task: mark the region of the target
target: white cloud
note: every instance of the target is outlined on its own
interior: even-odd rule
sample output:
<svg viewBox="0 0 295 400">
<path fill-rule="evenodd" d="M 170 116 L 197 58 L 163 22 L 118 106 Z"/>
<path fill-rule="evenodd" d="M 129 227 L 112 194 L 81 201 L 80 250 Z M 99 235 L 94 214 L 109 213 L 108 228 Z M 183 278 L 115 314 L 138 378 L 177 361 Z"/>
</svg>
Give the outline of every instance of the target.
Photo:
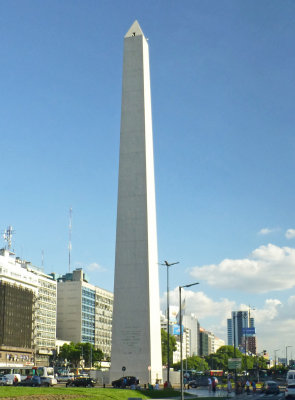
<svg viewBox="0 0 295 400">
<path fill-rule="evenodd" d="M 287 239 L 291 239 L 295 237 L 295 229 L 288 229 L 285 234 L 285 236 Z"/>
<path fill-rule="evenodd" d="M 275 349 L 279 349 L 284 350 L 286 345 L 294 345 L 295 316 L 294 312 L 295 300 L 295 296 L 291 296 L 284 302 L 275 298 L 265 299 L 263 304 L 251 311 L 251 316 L 254 317 L 256 330 L 257 342 L 259 351 L 266 349 L 272 357 Z M 239 304 L 226 298 L 221 298 L 217 301 L 212 299 L 202 292 L 185 290 L 183 294 L 186 299 L 186 314 L 193 313 L 196 315 L 202 327 L 212 332 L 227 343 L 227 319 L 231 317 L 231 312 L 238 310 L 248 310 L 248 305 L 244 304 Z M 170 306 L 178 306 L 179 302 L 178 294 L 179 294 L 177 287 L 170 294 Z M 166 292 L 161 299 L 162 309 L 164 310 L 166 306 Z M 279 358 L 285 354 L 280 355 L 278 352 Z"/>
<path fill-rule="evenodd" d="M 95 263 L 92 263 L 86 266 L 86 269 L 91 272 L 96 271 L 102 272 L 106 271 L 106 269 L 97 263 L 93 262 Z"/>
<path fill-rule="evenodd" d="M 247 292 L 258 293 L 266 293 L 270 291 L 276 291 L 289 289 L 295 286 L 295 249 L 288 247 L 281 247 L 271 244 L 265 246 L 261 246 L 253 251 L 248 258 L 242 259 L 225 259 L 218 264 L 207 265 L 194 267 L 190 269 L 190 274 L 194 279 L 207 281 L 209 285 L 223 289 L 229 289 Z"/>
<path fill-rule="evenodd" d="M 222 298 L 217 301 L 215 301 L 209 297 L 202 291 L 194 291 L 186 289 L 185 292 L 183 290 L 183 296 L 185 296 L 186 306 L 186 314 L 194 313 L 200 320 L 209 316 L 216 318 L 221 319 L 223 325 L 226 326 L 226 319 L 228 315 L 230 315 L 231 310 L 235 307 L 235 302 L 227 299 Z M 169 292 L 169 300 L 170 304 L 175 306 L 179 306 L 179 291 L 178 287 Z M 166 309 L 166 292 L 161 299 L 161 307 L 163 311 Z"/>
<path fill-rule="evenodd" d="M 277 229 L 262 228 L 258 233 L 258 234 L 263 235 L 267 235 L 275 231 Z"/>
</svg>

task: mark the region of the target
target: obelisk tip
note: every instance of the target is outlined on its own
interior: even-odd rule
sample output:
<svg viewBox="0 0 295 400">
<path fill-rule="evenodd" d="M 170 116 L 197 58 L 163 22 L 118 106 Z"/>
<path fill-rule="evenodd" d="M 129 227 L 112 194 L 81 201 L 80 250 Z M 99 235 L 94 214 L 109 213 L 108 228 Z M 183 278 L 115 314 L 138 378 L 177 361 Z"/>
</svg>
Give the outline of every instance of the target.
<svg viewBox="0 0 295 400">
<path fill-rule="evenodd" d="M 139 24 L 137 20 L 136 19 L 129 29 L 125 36 L 125 38 L 131 37 L 134 36 L 144 36 L 144 35 Z"/>
</svg>

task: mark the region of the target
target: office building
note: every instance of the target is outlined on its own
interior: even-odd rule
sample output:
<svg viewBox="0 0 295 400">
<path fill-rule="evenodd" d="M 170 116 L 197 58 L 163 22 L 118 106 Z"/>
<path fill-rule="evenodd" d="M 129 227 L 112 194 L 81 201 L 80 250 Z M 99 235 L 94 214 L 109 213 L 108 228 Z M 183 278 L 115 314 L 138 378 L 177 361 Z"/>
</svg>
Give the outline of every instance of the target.
<svg viewBox="0 0 295 400">
<path fill-rule="evenodd" d="M 103 351 L 105 359 L 111 356 L 112 326 L 113 294 L 106 290 L 97 287 L 89 283 L 86 275 L 82 269 L 75 269 L 72 273 L 68 273 L 62 276 L 56 277 L 57 281 L 57 338 L 61 340 L 68 340 L 76 343 L 81 342 L 88 342 Z"/>
<path fill-rule="evenodd" d="M 56 329 L 56 283 L 51 276 L 44 273 L 43 270 L 33 265 L 29 262 L 16 257 L 14 253 L 6 249 L 1 249 L 0 255 L 0 365 L 5 362 L 12 366 L 16 365 L 48 365 L 49 359 L 55 347 Z"/>
<path fill-rule="evenodd" d="M 228 345 L 234 346 L 238 348 L 243 352 L 250 352 L 256 355 L 256 342 L 255 327 L 254 318 L 250 317 L 249 311 L 232 311 L 232 318 L 227 319 L 227 333 Z"/>
</svg>

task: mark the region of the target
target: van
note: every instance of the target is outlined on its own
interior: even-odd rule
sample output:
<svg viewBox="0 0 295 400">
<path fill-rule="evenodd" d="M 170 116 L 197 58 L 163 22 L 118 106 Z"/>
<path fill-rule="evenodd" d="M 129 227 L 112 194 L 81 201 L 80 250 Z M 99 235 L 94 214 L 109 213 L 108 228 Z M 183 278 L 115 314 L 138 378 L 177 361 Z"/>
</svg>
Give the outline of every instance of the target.
<svg viewBox="0 0 295 400">
<path fill-rule="evenodd" d="M 287 373 L 286 377 L 286 381 L 287 385 L 291 384 L 295 384 L 295 370 L 289 370 Z"/>
</svg>

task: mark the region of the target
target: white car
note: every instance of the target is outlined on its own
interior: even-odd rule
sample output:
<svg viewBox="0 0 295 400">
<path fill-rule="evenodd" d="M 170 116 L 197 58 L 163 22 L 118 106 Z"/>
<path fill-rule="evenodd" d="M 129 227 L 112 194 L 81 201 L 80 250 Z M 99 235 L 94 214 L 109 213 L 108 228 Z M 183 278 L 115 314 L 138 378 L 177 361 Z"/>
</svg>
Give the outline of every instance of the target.
<svg viewBox="0 0 295 400">
<path fill-rule="evenodd" d="M 294 397 L 295 397 L 295 384 L 288 384 L 286 385 L 285 394 L 285 398 Z"/>
<path fill-rule="evenodd" d="M 57 384 L 57 380 L 53 377 L 41 377 L 41 385 L 44 386 L 53 386 Z"/>
<path fill-rule="evenodd" d="M 9 377 L 4 376 L 0 376 L 0 386 L 4 386 L 13 385 L 13 380 L 8 378 Z"/>
</svg>

